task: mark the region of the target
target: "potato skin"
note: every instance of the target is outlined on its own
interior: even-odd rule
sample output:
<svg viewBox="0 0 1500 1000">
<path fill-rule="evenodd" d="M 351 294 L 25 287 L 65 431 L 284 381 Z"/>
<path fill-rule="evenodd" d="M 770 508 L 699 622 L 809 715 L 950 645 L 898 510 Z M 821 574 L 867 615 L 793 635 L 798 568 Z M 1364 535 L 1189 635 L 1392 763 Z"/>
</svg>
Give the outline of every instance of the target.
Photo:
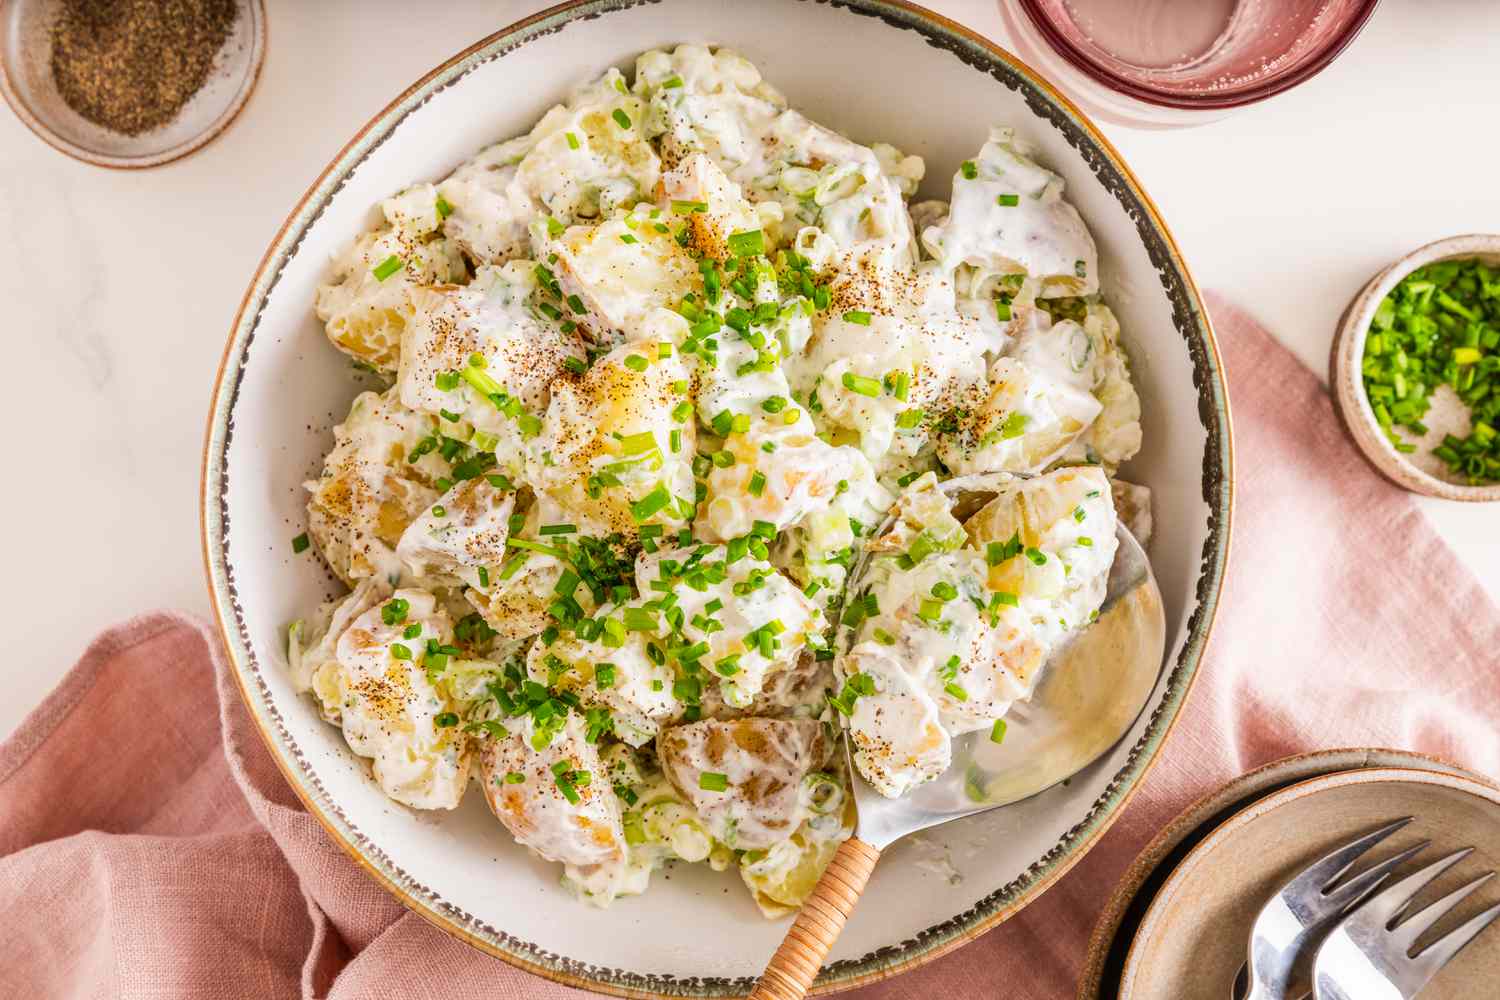
<svg viewBox="0 0 1500 1000">
<path fill-rule="evenodd" d="M 707 720 L 669 728 L 658 738 L 658 751 L 664 772 L 675 788 L 693 805 L 718 840 L 735 849 L 762 849 L 791 837 L 807 814 L 801 798 L 801 783 L 808 773 L 826 765 L 832 747 L 822 723 L 809 719 L 774 719 L 754 717 L 732 720 Z M 724 774 L 728 786 L 722 791 L 700 786 L 704 774 Z"/>
</svg>

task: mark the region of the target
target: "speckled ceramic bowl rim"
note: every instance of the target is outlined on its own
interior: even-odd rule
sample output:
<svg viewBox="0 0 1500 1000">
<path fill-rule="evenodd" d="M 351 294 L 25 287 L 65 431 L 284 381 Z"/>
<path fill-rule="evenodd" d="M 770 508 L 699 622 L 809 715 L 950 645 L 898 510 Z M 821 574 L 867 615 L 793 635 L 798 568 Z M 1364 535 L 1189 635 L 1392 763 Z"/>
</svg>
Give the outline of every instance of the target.
<svg viewBox="0 0 1500 1000">
<path fill-rule="evenodd" d="M 1388 480 L 1410 491 L 1445 499 L 1472 502 L 1500 502 L 1500 485 L 1472 486 L 1444 481 L 1417 467 L 1394 449 L 1381 429 L 1363 387 L 1360 366 L 1370 325 L 1380 303 L 1398 283 L 1418 268 L 1441 260 L 1466 259 L 1481 255 L 1500 255 L 1500 234 L 1465 234 L 1428 243 L 1381 270 L 1358 292 L 1342 316 L 1330 353 L 1329 387 L 1344 426 L 1371 465 Z"/>
<path fill-rule="evenodd" d="M 1118 883 L 1091 933 L 1086 963 L 1079 982 L 1077 1000 L 1096 1000 L 1117 995 L 1106 990 L 1111 964 L 1120 950 L 1126 949 L 1140 923 L 1139 902 L 1148 905 L 1166 878 L 1191 848 L 1243 808 L 1297 782 L 1340 772 L 1393 767 L 1447 772 L 1483 781 L 1482 777 L 1440 757 L 1400 749 L 1351 747 L 1319 750 L 1289 756 L 1261 765 L 1199 798 L 1163 827 L 1137 856 Z M 1121 959 L 1115 970 L 1124 967 Z"/>
<path fill-rule="evenodd" d="M 4 59 L 0 59 L 0 94 L 24 125 L 43 142 L 69 157 L 95 166 L 123 170 L 147 169 L 179 160 L 203 148 L 226 131 L 238 118 L 258 85 L 267 43 L 268 23 L 263 0 L 248 0 L 247 9 L 252 17 L 251 34 L 252 51 L 249 77 L 237 92 L 234 99 L 206 129 L 182 143 L 157 153 L 133 157 L 101 153 L 76 144 L 58 134 L 31 110 L 11 81 Z M 4 15 L 8 6 L 21 0 L 0 0 L 0 25 L 5 24 Z"/>
<path fill-rule="evenodd" d="M 1463 773 L 1395 766 L 1338 771 L 1309 777 L 1253 801 L 1217 827 L 1183 858 L 1156 894 L 1133 939 L 1122 975 L 1120 1000 L 1128 1000 L 1132 995 L 1127 985 L 1147 941 L 1170 908 L 1174 897 L 1195 868 L 1226 839 L 1249 825 L 1260 822 L 1267 816 L 1291 802 L 1332 789 L 1371 784 L 1408 783 L 1435 785 L 1464 793 L 1500 806 L 1500 788 L 1485 780 Z"/>
<path fill-rule="evenodd" d="M 1198 290 L 1161 215 L 1112 146 L 1081 111 L 1015 57 L 962 26 L 905 0 L 834 0 L 830 5 L 853 16 L 875 17 L 894 29 L 916 31 L 924 40 L 1023 95 L 1031 109 L 1059 130 L 1129 213 L 1170 298 L 1174 326 L 1187 344 L 1198 394 L 1198 414 L 1206 435 L 1201 491 L 1210 516 L 1183 647 L 1144 732 L 1088 814 L 1018 878 L 992 892 L 968 910 L 900 944 L 826 966 L 813 993 L 831 992 L 885 979 L 946 954 L 1013 915 L 1068 871 L 1113 823 L 1142 780 L 1177 720 L 1198 672 L 1218 604 L 1229 553 L 1233 500 L 1233 450 L 1229 403 L 1218 346 Z M 416 882 L 353 825 L 314 776 L 271 701 L 247 631 L 226 546 L 228 526 L 226 456 L 233 430 L 232 416 L 246 354 L 268 296 L 307 231 L 352 170 L 380 145 L 408 114 L 477 67 L 579 20 L 614 15 L 655 0 L 579 0 L 546 10 L 507 27 L 458 54 L 415 83 L 367 124 L 344 148 L 307 191 L 272 242 L 251 281 L 232 326 L 214 390 L 205 442 L 201 504 L 205 564 L 215 613 L 244 702 L 277 763 L 298 796 L 344 850 L 404 904 L 441 929 L 516 966 L 563 984 L 625 996 L 743 996 L 754 983 L 746 978 L 651 976 L 589 965 L 520 940 L 458 908 Z"/>
</svg>

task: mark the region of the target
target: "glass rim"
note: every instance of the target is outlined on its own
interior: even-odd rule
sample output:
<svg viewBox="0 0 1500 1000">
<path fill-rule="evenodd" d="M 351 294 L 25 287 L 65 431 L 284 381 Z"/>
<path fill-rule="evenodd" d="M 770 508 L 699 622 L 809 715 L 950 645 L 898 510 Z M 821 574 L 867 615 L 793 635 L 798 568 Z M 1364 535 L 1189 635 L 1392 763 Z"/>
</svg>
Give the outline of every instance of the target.
<svg viewBox="0 0 1500 1000">
<path fill-rule="evenodd" d="M 1340 32 L 1319 50 L 1290 72 L 1240 89 L 1202 95 L 1186 95 L 1133 81 L 1111 71 L 1074 43 L 1042 13 L 1039 0 L 1017 0 L 1016 4 L 1049 46 L 1072 66 L 1111 90 L 1155 106 L 1189 110 L 1233 109 L 1262 101 L 1302 83 L 1324 70 L 1355 40 L 1372 16 L 1381 0 L 1362 0 L 1359 8 Z"/>
</svg>

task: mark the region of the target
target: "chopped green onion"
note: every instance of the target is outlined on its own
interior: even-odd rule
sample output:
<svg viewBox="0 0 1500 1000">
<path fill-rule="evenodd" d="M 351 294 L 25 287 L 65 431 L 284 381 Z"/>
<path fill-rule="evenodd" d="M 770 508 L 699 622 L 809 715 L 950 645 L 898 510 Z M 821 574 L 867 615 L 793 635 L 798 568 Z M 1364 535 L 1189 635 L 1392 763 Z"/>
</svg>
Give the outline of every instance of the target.
<svg viewBox="0 0 1500 1000">
<path fill-rule="evenodd" d="M 372 273 L 377 280 L 383 282 L 403 268 L 403 263 L 400 257 L 393 254 L 378 264 L 372 269 Z"/>
<path fill-rule="evenodd" d="M 644 497 L 631 505 L 631 512 L 634 519 L 638 522 L 644 521 L 664 509 L 672 500 L 671 495 L 664 484 L 658 483 L 654 489 Z"/>
<path fill-rule="evenodd" d="M 307 550 L 310 545 L 309 535 L 305 532 L 296 536 L 292 540 L 292 549 L 294 554 L 299 554 Z"/>
<path fill-rule="evenodd" d="M 856 325 L 869 326 L 871 321 L 871 315 L 868 311 L 858 310 L 851 310 L 843 313 L 842 318 L 844 321 Z"/>
<path fill-rule="evenodd" d="M 627 114 L 621 109 L 617 108 L 612 111 L 611 116 L 618 126 L 623 129 L 629 129 L 632 125 L 631 120 Z"/>
<path fill-rule="evenodd" d="M 722 792 L 727 790 L 729 784 L 727 774 L 712 772 L 702 772 L 699 778 L 699 788 L 708 791 Z"/>
<path fill-rule="evenodd" d="M 872 398 L 878 398 L 881 393 L 881 383 L 877 379 L 866 376 L 858 375 L 851 372 L 845 372 L 842 376 L 842 386 L 851 391 Z"/>
<path fill-rule="evenodd" d="M 1007 730 L 1007 722 L 1003 719 L 996 719 L 990 733 L 990 740 L 997 744 L 1003 743 Z"/>
<path fill-rule="evenodd" d="M 729 252 L 735 256 L 742 257 L 759 255 L 765 253 L 765 246 L 763 232 L 760 229 L 731 233 L 726 241 Z"/>
</svg>

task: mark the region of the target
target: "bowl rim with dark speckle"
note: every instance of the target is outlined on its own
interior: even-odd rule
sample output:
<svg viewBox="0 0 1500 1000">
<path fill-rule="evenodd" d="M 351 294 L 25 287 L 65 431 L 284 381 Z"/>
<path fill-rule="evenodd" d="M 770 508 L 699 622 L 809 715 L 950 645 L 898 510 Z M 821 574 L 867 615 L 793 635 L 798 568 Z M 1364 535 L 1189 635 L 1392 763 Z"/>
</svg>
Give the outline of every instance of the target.
<svg viewBox="0 0 1500 1000">
<path fill-rule="evenodd" d="M 826 966 L 813 992 L 826 993 L 882 980 L 950 953 L 1021 910 L 1070 870 L 1110 827 L 1135 793 L 1181 714 L 1209 641 L 1229 555 L 1233 504 L 1233 446 L 1229 400 L 1219 353 L 1206 308 L 1179 249 L 1153 203 L 1110 143 L 1076 107 L 1016 58 L 967 28 L 903 0 L 783 1 L 789 21 L 799 9 L 815 13 L 820 22 L 847 17 L 864 29 L 907 33 L 901 44 L 933 50 L 1016 94 L 1073 158 L 1073 169 L 1090 174 L 1116 215 L 1119 238 L 1140 242 L 1131 252 L 1145 257 L 1138 295 L 1153 295 L 1166 322 L 1151 332 L 1164 355 L 1170 351 L 1179 406 L 1171 411 L 1193 437 L 1192 462 L 1175 466 L 1172 485 L 1192 511 L 1194 544 L 1179 554 L 1181 603 L 1176 652 L 1133 740 L 1114 751 L 1113 763 L 1088 781 L 1088 798 L 1066 814 L 1066 830 L 1009 882 L 985 886 L 982 899 L 907 939 Z M 297 255 L 335 197 L 405 120 L 466 77 L 542 39 L 567 39 L 571 28 L 587 31 L 660 8 L 664 0 L 577 0 L 534 14 L 476 43 L 445 62 L 402 93 L 351 139 L 292 210 L 253 275 L 231 329 L 213 394 L 205 440 L 201 506 L 205 563 L 215 613 L 246 708 L 294 791 L 339 845 L 403 904 L 448 933 L 525 970 L 568 985 L 624 996 L 742 996 L 754 979 L 702 972 L 647 973 L 605 966 L 547 949 L 453 902 L 403 868 L 392 844 L 376 842 L 327 789 L 315 768 L 312 749 L 298 744 L 285 713 L 310 714 L 311 706 L 273 702 L 273 684 L 283 684 L 263 630 L 251 631 L 252 603 L 267 600 L 262 576 L 284 573 L 277 556 L 232 555 L 231 505 L 248 490 L 261 497 L 230 469 L 233 440 L 253 441 L 233 453 L 255 448 L 256 429 L 236 403 L 268 383 L 253 376 L 274 344 L 293 338 L 286 328 L 268 329 L 257 339 L 278 281 L 305 258 Z M 313 350 L 311 331 L 294 331 Z M 579 65 L 579 75 L 601 67 Z"/>
</svg>

